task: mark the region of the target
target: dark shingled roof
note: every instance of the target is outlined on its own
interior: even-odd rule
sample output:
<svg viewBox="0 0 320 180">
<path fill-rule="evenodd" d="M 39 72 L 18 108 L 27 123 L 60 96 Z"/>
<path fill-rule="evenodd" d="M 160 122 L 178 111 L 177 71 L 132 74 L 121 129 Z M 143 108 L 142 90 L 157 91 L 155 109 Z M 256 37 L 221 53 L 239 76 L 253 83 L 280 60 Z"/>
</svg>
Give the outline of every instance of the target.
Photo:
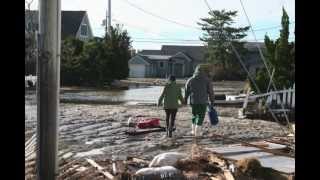
<svg viewBox="0 0 320 180">
<path fill-rule="evenodd" d="M 84 17 L 86 13 L 86 11 L 61 11 L 61 28 L 62 38 L 64 38 L 68 36 L 76 36 L 76 34 Z M 35 24 L 38 24 L 38 11 L 32 11 L 26 10 L 25 14 L 26 18 L 32 16 L 33 20 Z"/>
<path fill-rule="evenodd" d="M 153 56 L 146 57 L 146 55 L 173 56 L 180 52 L 184 53 L 187 56 L 194 60 L 199 62 L 204 61 L 204 57 L 206 48 L 205 46 L 192 46 L 172 45 L 163 45 L 161 49 L 162 50 L 143 50 L 137 54 L 143 55 L 146 60 L 150 61 L 150 57 L 154 60 L 155 59 L 163 59 L 161 58 L 152 58 Z M 256 57 L 260 58 L 258 52 L 257 44 L 260 48 L 265 49 L 265 44 L 262 42 L 245 42 L 244 47 L 248 49 L 251 53 L 249 59 L 255 59 L 255 57 Z"/>
<path fill-rule="evenodd" d="M 141 50 L 143 51 L 139 51 L 138 53 L 144 55 L 161 55 L 162 54 L 161 50 Z"/>
<path fill-rule="evenodd" d="M 61 20 L 61 26 L 62 38 L 64 38 L 68 36 L 75 36 L 86 13 L 86 11 L 62 11 Z"/>
<path fill-rule="evenodd" d="M 141 57 L 149 63 L 152 64 L 153 62 L 160 61 L 168 61 L 171 57 L 172 56 L 164 55 L 145 55 L 138 53 L 137 55 Z"/>
<path fill-rule="evenodd" d="M 205 46 L 183 46 L 167 45 L 163 45 L 161 50 L 162 50 L 163 53 L 167 55 L 174 55 L 179 52 L 182 52 L 196 61 L 203 61 L 204 56 Z"/>
<path fill-rule="evenodd" d="M 257 47 L 258 45 L 261 49 L 265 49 L 265 45 L 264 42 L 246 42 L 244 45 L 244 47 L 248 49 L 250 51 L 258 51 L 258 47 Z"/>
</svg>

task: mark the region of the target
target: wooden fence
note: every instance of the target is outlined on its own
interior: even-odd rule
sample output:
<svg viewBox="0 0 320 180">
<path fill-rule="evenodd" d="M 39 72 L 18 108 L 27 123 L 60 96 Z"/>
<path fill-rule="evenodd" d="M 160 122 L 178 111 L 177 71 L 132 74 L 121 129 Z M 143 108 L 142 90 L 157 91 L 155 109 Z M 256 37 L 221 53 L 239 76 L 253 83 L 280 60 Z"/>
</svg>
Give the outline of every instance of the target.
<svg viewBox="0 0 320 180">
<path fill-rule="evenodd" d="M 295 86 L 294 86 L 291 88 L 278 91 L 273 91 L 263 94 L 256 95 L 248 97 L 250 98 L 248 99 L 253 99 L 258 100 L 256 99 L 266 98 L 266 102 L 272 110 L 273 109 L 280 109 L 283 107 L 288 110 L 296 108 L 295 107 Z"/>
</svg>

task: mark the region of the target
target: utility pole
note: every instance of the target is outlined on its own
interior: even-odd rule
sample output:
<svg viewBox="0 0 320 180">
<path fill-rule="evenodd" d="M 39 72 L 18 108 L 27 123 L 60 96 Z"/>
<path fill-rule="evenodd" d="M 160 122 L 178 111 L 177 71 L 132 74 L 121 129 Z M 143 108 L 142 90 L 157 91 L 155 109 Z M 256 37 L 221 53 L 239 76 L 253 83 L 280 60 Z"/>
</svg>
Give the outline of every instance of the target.
<svg viewBox="0 0 320 180">
<path fill-rule="evenodd" d="M 37 86 L 37 110 L 38 114 L 37 119 L 37 180 L 56 180 L 58 173 L 58 161 L 57 157 L 58 145 L 58 130 L 59 122 L 58 124 L 59 100 L 60 78 L 60 53 L 61 31 L 61 0 L 40 0 L 39 5 L 39 56 L 37 64 L 38 71 L 37 72 L 38 81 Z"/>
<path fill-rule="evenodd" d="M 107 16 L 106 18 L 107 24 L 106 23 L 107 29 L 107 31 L 110 36 L 111 34 L 111 0 L 108 0 Z"/>
</svg>

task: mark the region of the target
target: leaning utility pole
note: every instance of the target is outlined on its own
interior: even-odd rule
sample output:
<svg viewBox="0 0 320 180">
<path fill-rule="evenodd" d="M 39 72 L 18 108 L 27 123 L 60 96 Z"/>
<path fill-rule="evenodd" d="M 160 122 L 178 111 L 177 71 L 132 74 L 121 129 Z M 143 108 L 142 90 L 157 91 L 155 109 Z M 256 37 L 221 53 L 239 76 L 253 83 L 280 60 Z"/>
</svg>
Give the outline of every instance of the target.
<svg viewBox="0 0 320 180">
<path fill-rule="evenodd" d="M 40 0 L 39 5 L 39 55 L 37 68 L 38 68 L 37 74 L 38 78 L 37 95 L 37 113 L 38 111 L 37 121 L 37 180 L 55 180 L 58 174 L 58 162 L 57 158 L 58 144 L 58 128 L 59 124 L 58 122 L 60 77 L 60 57 L 61 25 L 61 0 Z"/>
<path fill-rule="evenodd" d="M 106 18 L 107 24 L 106 23 L 107 28 L 107 32 L 110 36 L 111 34 L 111 0 L 108 0 L 107 16 Z"/>
</svg>

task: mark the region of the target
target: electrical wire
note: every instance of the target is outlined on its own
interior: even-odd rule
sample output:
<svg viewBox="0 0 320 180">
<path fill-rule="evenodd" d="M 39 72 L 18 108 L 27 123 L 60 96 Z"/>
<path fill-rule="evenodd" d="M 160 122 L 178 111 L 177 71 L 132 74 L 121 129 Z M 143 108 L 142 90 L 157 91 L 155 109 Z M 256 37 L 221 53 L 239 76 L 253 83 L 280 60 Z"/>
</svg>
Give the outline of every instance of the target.
<svg viewBox="0 0 320 180">
<path fill-rule="evenodd" d="M 157 18 L 171 23 L 185 27 L 190 28 L 197 30 L 201 30 L 203 29 L 194 26 L 181 23 L 174 20 L 169 19 L 158 15 L 148 11 L 132 3 L 127 0 L 122 0 L 125 2 L 132 7 L 133 7 L 145 13 L 146 14 L 150 15 Z"/>
<path fill-rule="evenodd" d="M 228 42 L 228 43 L 231 47 L 240 63 L 242 67 L 246 72 L 248 75 L 248 77 L 253 84 L 257 90 L 258 93 L 261 93 L 260 89 L 256 83 L 254 79 L 251 75 L 249 71 L 242 60 L 241 57 L 236 49 L 228 38 L 224 33 L 222 33 L 223 37 L 224 35 Z M 266 104 L 266 105 L 270 112 L 272 116 L 278 123 L 279 125 L 280 123 L 278 119 L 275 115 L 274 112 L 273 112 L 268 104 Z M 206 4 L 207 5 L 209 10 L 212 11 L 212 10 L 208 2 L 206 1 L 208 0 L 204 0 Z M 281 125 L 280 128 L 281 128 L 284 133 L 285 131 L 282 127 Z"/>
<path fill-rule="evenodd" d="M 275 91 L 277 91 L 277 88 L 272 78 L 272 76 L 269 68 L 266 62 L 266 60 L 259 45 L 257 45 L 258 50 L 261 58 L 266 68 L 268 75 L 270 79 L 270 81 Z M 257 43 L 257 39 L 254 30 L 253 30 L 251 22 L 249 17 L 247 13 L 243 3 L 242 0 L 239 0 L 242 8 L 243 10 L 247 20 L 252 33 L 255 40 Z M 283 104 L 281 103 L 280 103 L 286 120 L 290 130 L 292 131 L 290 124 L 289 119 L 286 112 L 283 110 L 285 109 Z M 275 67 L 273 67 L 271 68 L 275 69 Z M 271 64 L 269 65 L 271 66 Z"/>
</svg>

